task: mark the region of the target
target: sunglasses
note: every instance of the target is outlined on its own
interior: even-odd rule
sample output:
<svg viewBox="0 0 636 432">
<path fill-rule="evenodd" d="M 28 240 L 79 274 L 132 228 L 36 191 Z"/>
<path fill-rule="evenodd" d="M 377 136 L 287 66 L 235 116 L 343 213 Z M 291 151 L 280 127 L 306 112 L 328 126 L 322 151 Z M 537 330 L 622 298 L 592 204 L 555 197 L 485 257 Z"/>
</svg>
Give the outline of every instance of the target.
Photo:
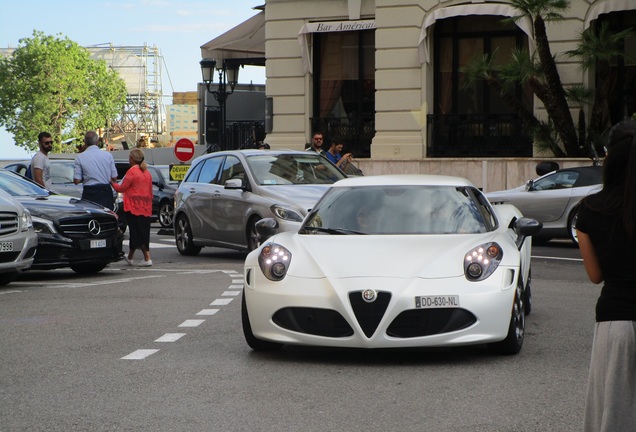
<svg viewBox="0 0 636 432">
<path fill-rule="evenodd" d="M 43 141 L 43 144 L 51 144 L 54 142 L 52 141 Z"/>
</svg>

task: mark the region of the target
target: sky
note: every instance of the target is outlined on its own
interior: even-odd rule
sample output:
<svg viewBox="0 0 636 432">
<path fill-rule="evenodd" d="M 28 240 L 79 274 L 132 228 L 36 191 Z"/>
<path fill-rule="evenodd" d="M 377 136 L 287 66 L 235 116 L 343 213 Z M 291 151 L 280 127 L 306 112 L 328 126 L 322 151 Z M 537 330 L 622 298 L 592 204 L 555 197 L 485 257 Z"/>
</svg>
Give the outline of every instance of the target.
<svg viewBox="0 0 636 432">
<path fill-rule="evenodd" d="M 162 73 L 162 93 L 170 95 L 174 92 L 196 91 L 197 83 L 202 81 L 199 62 L 201 58 L 200 46 L 258 13 L 252 8 L 265 4 L 264 0 L 108 0 L 0 0 L 0 48 L 17 48 L 20 39 L 32 37 L 34 30 L 42 31 L 45 35 L 67 37 L 83 46 L 110 44 L 117 46 L 156 46 L 163 57 L 165 66 Z M 0 159 L 29 158 L 32 154 L 14 145 L 13 136 L 0 127 Z M 246 67 L 239 72 L 239 83 L 265 84 L 265 69 L 261 67 Z M 172 99 L 166 98 L 163 103 L 170 104 Z M 40 131 L 34 131 L 35 137 Z"/>
</svg>

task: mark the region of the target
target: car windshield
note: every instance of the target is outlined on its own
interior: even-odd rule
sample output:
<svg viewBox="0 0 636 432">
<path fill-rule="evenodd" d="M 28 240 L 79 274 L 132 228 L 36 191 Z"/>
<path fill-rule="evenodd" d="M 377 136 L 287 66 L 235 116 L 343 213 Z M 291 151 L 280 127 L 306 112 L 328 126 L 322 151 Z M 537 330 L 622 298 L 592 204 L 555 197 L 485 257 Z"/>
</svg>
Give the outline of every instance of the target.
<svg viewBox="0 0 636 432">
<path fill-rule="evenodd" d="M 23 196 L 39 196 L 46 197 L 50 195 L 47 190 L 30 181 L 19 176 L 19 175 L 5 171 L 0 173 L 0 188 L 11 195 L 16 197 Z"/>
<path fill-rule="evenodd" d="M 307 154 L 263 154 L 248 156 L 247 161 L 250 168 L 258 184 L 263 185 L 324 184 L 331 184 L 346 177 L 344 174 L 320 155 L 307 152 Z"/>
<path fill-rule="evenodd" d="M 306 220 L 299 232 L 303 234 L 376 234 L 380 235 L 419 234 L 449 234 L 482 233 L 488 231 L 488 226 L 493 224 L 493 219 L 487 223 L 485 217 L 489 217 L 490 209 L 476 202 L 466 188 L 450 186 L 409 186 L 370 186 L 343 188 L 332 188 L 322 199 Z"/>
<path fill-rule="evenodd" d="M 169 184 L 178 185 L 179 181 L 171 180 L 170 177 L 170 166 L 157 166 L 158 170 L 160 173 L 164 181 L 164 183 Z"/>
</svg>

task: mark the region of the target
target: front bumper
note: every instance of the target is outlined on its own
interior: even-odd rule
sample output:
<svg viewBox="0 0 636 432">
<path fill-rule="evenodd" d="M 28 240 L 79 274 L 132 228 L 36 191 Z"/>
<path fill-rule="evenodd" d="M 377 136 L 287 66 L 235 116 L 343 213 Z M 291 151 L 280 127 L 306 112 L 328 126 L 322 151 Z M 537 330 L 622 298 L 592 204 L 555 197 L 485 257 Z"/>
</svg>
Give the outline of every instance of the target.
<svg viewBox="0 0 636 432">
<path fill-rule="evenodd" d="M 463 277 L 439 279 L 374 278 L 310 279 L 287 276 L 282 282 L 271 282 L 264 277 L 258 267 L 246 267 L 244 293 L 253 334 L 259 339 L 289 344 L 361 348 L 434 347 L 482 344 L 501 341 L 507 336 L 510 321 L 518 269 L 501 267 L 485 281 L 469 282 Z M 459 307 L 425 309 L 416 307 L 415 299 L 422 296 L 459 296 Z M 370 304 L 361 300 L 362 292 L 369 289 L 378 293 L 377 300 Z"/>
<path fill-rule="evenodd" d="M 0 252 L 0 273 L 9 273 L 26 270 L 32 266 L 38 243 L 38 237 L 31 229 L 31 232 L 22 232 L 7 236 L 2 237 L 0 241 L 5 242 L 12 242 L 14 251 L 10 252 Z"/>
<path fill-rule="evenodd" d="M 35 259 L 31 268 L 41 270 L 68 267 L 72 265 L 107 263 L 118 261 L 123 258 L 123 234 L 119 232 L 116 235 L 105 238 L 92 240 L 106 240 L 106 247 L 91 247 L 91 243 L 91 239 L 72 239 L 59 234 L 39 233 L 39 242 Z"/>
</svg>

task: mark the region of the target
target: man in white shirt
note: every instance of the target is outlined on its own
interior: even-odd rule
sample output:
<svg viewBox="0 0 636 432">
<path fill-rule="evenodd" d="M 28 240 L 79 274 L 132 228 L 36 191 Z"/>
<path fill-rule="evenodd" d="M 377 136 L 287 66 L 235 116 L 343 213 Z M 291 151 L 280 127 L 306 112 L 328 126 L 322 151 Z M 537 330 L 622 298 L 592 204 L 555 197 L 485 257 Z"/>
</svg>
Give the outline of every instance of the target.
<svg viewBox="0 0 636 432">
<path fill-rule="evenodd" d="M 86 149 L 75 158 L 74 167 L 74 178 L 73 180 L 75 184 L 83 183 L 83 188 L 82 199 L 94 202 L 102 205 L 112 210 L 114 209 L 114 196 L 111 181 L 117 181 L 117 172 L 113 157 L 110 152 L 104 151 L 98 148 L 99 137 L 95 131 L 90 131 L 85 134 L 84 142 Z"/>
<path fill-rule="evenodd" d="M 47 132 L 42 132 L 38 135 L 39 151 L 33 157 L 31 163 L 31 173 L 33 180 L 45 188 L 51 190 L 52 186 L 50 168 L 50 162 L 48 154 L 52 149 L 53 141 L 51 135 Z"/>
</svg>

